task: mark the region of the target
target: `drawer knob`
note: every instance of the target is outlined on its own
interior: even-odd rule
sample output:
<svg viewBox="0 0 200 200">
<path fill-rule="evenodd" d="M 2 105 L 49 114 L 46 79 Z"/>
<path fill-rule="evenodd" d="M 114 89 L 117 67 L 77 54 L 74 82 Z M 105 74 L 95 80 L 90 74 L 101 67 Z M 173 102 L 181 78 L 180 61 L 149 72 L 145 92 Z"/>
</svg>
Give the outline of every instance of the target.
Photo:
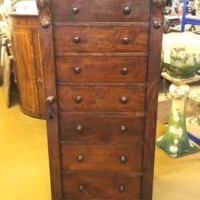
<svg viewBox="0 0 200 200">
<path fill-rule="evenodd" d="M 77 45 L 80 41 L 80 37 L 76 36 L 73 38 L 74 43 L 77 43 Z"/>
<path fill-rule="evenodd" d="M 79 187 L 79 191 L 83 191 L 84 189 L 84 185 L 82 183 Z"/>
<path fill-rule="evenodd" d="M 83 126 L 81 125 L 77 125 L 76 129 L 78 133 L 79 133 L 83 131 Z"/>
<path fill-rule="evenodd" d="M 119 191 L 122 193 L 123 192 L 125 192 L 125 186 L 124 185 L 120 185 L 119 187 Z"/>
<path fill-rule="evenodd" d="M 77 157 L 77 161 L 79 162 L 83 162 L 84 160 L 84 156 L 81 154 L 80 153 Z"/>
<path fill-rule="evenodd" d="M 126 163 L 127 159 L 126 156 L 122 155 L 120 158 L 120 162 L 123 164 Z"/>
<path fill-rule="evenodd" d="M 72 10 L 72 11 L 74 14 L 78 14 L 79 10 L 77 7 L 73 7 Z"/>
<path fill-rule="evenodd" d="M 122 40 L 123 45 L 124 44 L 128 44 L 129 42 L 129 38 L 128 37 L 124 37 Z"/>
<path fill-rule="evenodd" d="M 74 68 L 74 72 L 77 74 L 79 74 L 81 72 L 81 68 L 78 66 Z"/>
<path fill-rule="evenodd" d="M 121 72 L 121 74 L 126 75 L 128 72 L 128 68 L 126 67 L 122 67 Z"/>
<path fill-rule="evenodd" d="M 121 124 L 120 131 L 123 133 L 127 131 L 127 130 L 126 126 L 122 125 Z"/>
<path fill-rule="evenodd" d="M 126 96 L 122 96 L 120 99 L 120 101 L 122 104 L 126 104 L 128 101 L 127 97 Z"/>
<path fill-rule="evenodd" d="M 126 15 L 130 14 L 131 10 L 132 9 L 128 6 L 127 5 L 124 9 L 124 14 Z"/>
<path fill-rule="evenodd" d="M 81 96 L 77 96 L 75 100 L 77 104 L 78 103 L 81 103 L 82 101 L 82 97 Z"/>
</svg>

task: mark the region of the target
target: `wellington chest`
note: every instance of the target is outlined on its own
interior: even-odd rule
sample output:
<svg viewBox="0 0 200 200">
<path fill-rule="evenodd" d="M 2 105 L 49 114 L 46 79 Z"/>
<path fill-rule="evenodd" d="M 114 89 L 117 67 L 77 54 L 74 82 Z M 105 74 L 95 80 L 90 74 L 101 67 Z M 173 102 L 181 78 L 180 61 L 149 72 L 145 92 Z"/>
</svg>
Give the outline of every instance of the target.
<svg viewBox="0 0 200 200">
<path fill-rule="evenodd" d="M 44 72 L 48 139 L 52 196 L 52 200 L 152 200 L 152 194 L 154 159 L 155 137 L 158 87 L 160 66 L 160 57 L 162 37 L 162 26 L 163 18 L 162 9 L 165 2 L 157 0 L 100 0 L 38 0 L 40 30 L 42 49 L 42 63 Z"/>
</svg>

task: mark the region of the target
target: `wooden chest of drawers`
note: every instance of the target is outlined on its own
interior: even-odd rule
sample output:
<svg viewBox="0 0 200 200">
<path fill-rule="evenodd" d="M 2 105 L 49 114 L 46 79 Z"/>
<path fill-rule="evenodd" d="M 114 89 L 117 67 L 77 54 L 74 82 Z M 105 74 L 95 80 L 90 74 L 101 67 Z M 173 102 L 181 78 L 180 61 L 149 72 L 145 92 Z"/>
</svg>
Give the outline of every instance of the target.
<svg viewBox="0 0 200 200">
<path fill-rule="evenodd" d="M 66 0 L 51 0 L 38 0 L 38 6 L 40 14 L 42 55 L 45 83 L 46 107 L 48 115 L 47 123 L 52 193 L 52 200 L 148 200 L 152 199 L 152 194 L 154 151 L 159 71 L 162 34 L 162 9 L 164 2 L 157 0 L 153 1 L 147 0 L 143 1 L 137 0 Z"/>
</svg>

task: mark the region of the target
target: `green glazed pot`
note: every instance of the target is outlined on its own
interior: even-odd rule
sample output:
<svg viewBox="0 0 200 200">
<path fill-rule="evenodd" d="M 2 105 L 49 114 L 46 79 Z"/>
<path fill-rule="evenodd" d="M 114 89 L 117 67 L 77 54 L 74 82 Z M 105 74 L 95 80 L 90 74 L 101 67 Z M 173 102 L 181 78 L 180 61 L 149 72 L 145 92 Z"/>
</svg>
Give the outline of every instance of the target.
<svg viewBox="0 0 200 200">
<path fill-rule="evenodd" d="M 162 57 L 162 65 L 165 69 L 168 74 L 173 77 L 176 78 L 184 79 L 194 77 L 196 73 L 200 67 L 200 36 L 197 35 L 191 32 L 183 32 L 181 33 L 173 33 L 167 34 L 163 36 Z"/>
</svg>

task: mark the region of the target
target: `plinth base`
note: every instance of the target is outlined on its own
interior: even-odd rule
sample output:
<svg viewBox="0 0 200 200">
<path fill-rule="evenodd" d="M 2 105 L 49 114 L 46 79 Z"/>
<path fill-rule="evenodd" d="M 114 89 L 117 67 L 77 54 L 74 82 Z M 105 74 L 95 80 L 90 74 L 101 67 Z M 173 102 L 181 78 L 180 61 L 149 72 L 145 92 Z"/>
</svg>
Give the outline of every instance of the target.
<svg viewBox="0 0 200 200">
<path fill-rule="evenodd" d="M 177 140 L 177 144 L 174 140 L 172 136 L 171 138 L 169 133 L 164 133 L 166 134 L 157 139 L 157 146 L 162 149 L 170 156 L 176 158 L 174 157 L 179 157 L 183 155 L 185 153 L 190 153 L 195 152 L 196 148 L 195 147 L 187 138 L 183 138 L 179 140 Z"/>
</svg>

